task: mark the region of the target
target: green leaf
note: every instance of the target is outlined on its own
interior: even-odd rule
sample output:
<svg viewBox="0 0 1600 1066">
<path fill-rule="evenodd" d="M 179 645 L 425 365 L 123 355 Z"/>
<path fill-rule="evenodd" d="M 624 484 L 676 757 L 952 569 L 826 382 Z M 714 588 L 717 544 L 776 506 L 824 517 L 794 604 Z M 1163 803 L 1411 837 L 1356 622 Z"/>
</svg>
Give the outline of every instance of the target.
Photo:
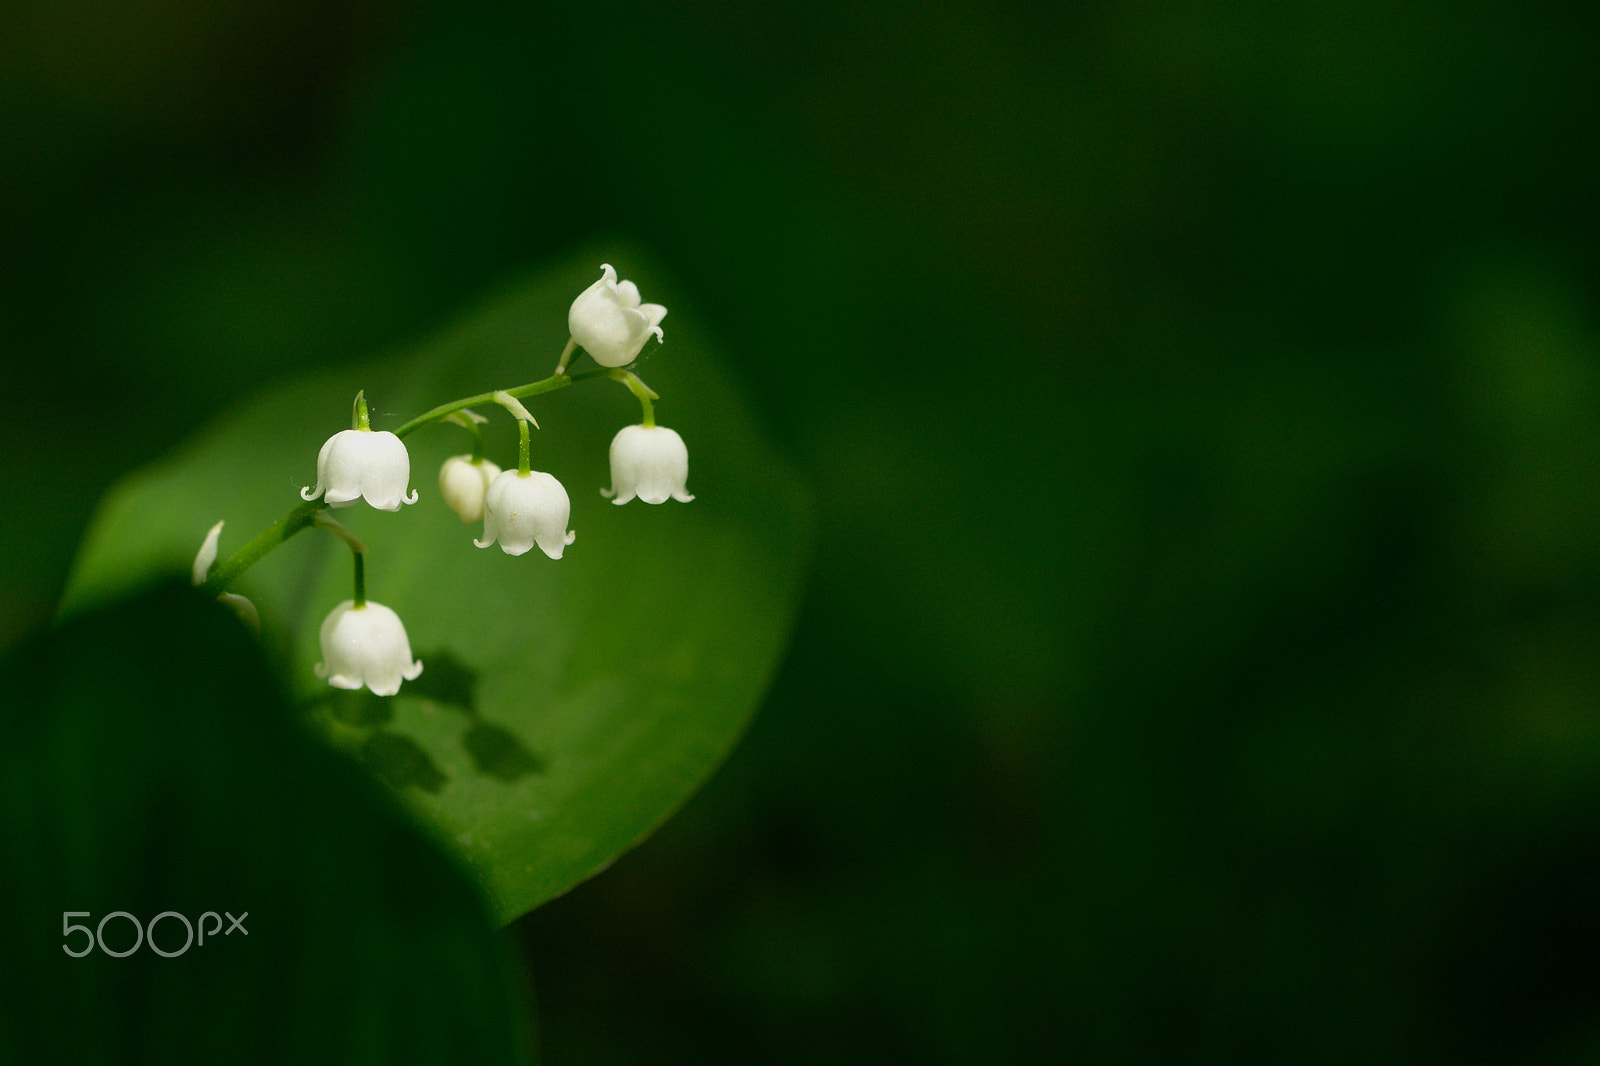
<svg viewBox="0 0 1600 1066">
<path fill-rule="evenodd" d="M 808 552 L 810 521 L 806 495 L 709 349 L 710 328 L 655 270 L 630 261 L 624 275 L 645 279 L 648 296 L 672 307 L 665 345 L 650 344 L 638 371 L 662 396 L 656 418 L 681 433 L 690 450 L 692 504 L 611 506 L 598 491 L 609 484 L 608 446 L 618 428 L 638 421 L 639 405 L 624 388 L 602 377 L 527 400 L 542 427 L 532 440 L 532 466 L 555 475 L 569 491 L 576 540 L 558 562 L 535 550 L 518 558 L 473 546 L 483 526 L 463 524 L 438 498 L 437 471 L 445 457 L 470 450 L 464 430 L 448 424 L 425 427 L 406 438 L 420 503 L 386 514 L 361 504 L 332 512 L 367 546 L 366 594 L 400 614 L 425 672 L 392 699 L 338 692 L 314 678 L 320 620 L 351 592 L 350 552 L 326 532 L 309 530 L 277 549 L 234 585 L 260 608 L 265 643 L 281 658 L 308 713 L 424 814 L 476 869 L 506 921 L 603 869 L 680 806 L 727 754 L 753 712 L 785 646 Z M 350 398 L 365 388 L 375 429 L 390 429 L 441 402 L 547 377 L 565 341 L 569 302 L 598 275 L 599 255 L 549 277 L 519 284 L 420 350 L 293 384 L 232 412 L 170 460 L 134 475 L 109 494 L 92 523 L 70 581 L 66 611 L 77 610 L 164 569 L 186 570 L 208 527 L 223 518 L 222 559 L 298 502 L 298 489 L 315 481 L 315 456 L 326 437 L 347 427 Z M 491 460 L 516 466 L 515 422 L 497 415 L 484 427 Z"/>
<path fill-rule="evenodd" d="M 241 625 L 224 609 L 176 583 L 102 611 L 88 613 L 14 651 L 0 678 L 0 849 L 9 875 L 1 880 L 0 1061 L 70 1063 L 517 1063 L 530 1058 L 523 1018 L 528 1008 L 491 910 L 465 869 L 371 779 L 310 735 Z"/>
</svg>

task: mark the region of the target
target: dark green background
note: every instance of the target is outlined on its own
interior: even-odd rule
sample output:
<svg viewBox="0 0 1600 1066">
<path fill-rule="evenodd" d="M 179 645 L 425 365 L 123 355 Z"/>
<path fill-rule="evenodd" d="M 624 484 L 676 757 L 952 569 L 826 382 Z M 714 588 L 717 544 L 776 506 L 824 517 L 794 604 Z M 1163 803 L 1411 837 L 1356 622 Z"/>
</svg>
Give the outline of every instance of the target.
<svg viewBox="0 0 1600 1066">
<path fill-rule="evenodd" d="M 0 11 L 0 471 L 0 639 L 47 619 L 83 522 L 103 487 L 257 384 L 414 340 L 507 277 L 601 239 L 642 245 L 720 326 L 715 342 L 815 491 L 822 540 L 792 653 L 746 742 L 706 791 L 641 850 L 522 923 L 547 1062 L 1013 1062 L 1046 1043 L 1080 1061 L 1577 1062 L 1600 1058 L 1600 656 L 1600 498 L 1595 29 L 1581 4 L 978 3 L 568 4 L 10 0 Z M 669 316 L 663 358 L 694 357 Z"/>
</svg>

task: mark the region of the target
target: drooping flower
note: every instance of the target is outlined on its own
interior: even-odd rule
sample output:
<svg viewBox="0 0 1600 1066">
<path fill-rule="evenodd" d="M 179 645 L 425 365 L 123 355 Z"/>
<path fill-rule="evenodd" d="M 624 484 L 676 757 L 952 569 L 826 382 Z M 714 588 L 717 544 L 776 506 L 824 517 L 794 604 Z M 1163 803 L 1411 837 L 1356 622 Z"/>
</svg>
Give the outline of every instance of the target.
<svg viewBox="0 0 1600 1066">
<path fill-rule="evenodd" d="M 638 287 L 629 280 L 618 281 L 614 268 L 608 264 L 602 264 L 602 277 L 577 297 L 569 312 L 569 330 L 574 340 L 590 354 L 598 364 L 609 367 L 625 366 L 636 359 L 651 333 L 660 341 L 665 337 L 659 324 L 668 312 L 663 305 L 642 303 Z"/>
<path fill-rule="evenodd" d="M 490 485 L 484 499 L 484 539 L 473 541 L 477 547 L 486 548 L 498 541 L 505 554 L 516 556 L 526 553 L 535 543 L 552 559 L 560 559 L 566 545 L 573 543 L 576 534 L 566 529 L 570 514 L 570 500 L 564 487 L 551 474 L 535 471 L 523 474 L 515 470 L 506 470 L 498 475 Z"/>
<path fill-rule="evenodd" d="M 302 488 L 301 497 L 309 502 L 323 495 L 331 508 L 349 506 L 361 497 L 378 510 L 397 511 L 402 504 L 415 504 L 418 497 L 414 489 L 407 495 L 410 469 L 408 453 L 403 442 L 393 432 L 351 429 L 334 434 L 320 449 L 317 464 L 317 485 Z"/>
<path fill-rule="evenodd" d="M 400 690 L 402 680 L 415 680 L 424 668 L 420 660 L 413 660 L 406 631 L 398 616 L 392 609 L 370 600 L 358 606 L 351 599 L 336 605 L 321 625 L 319 636 L 323 660 L 314 667 L 316 675 L 336 687 L 354 690 L 365 686 L 378 696 L 392 696 Z"/>
<path fill-rule="evenodd" d="M 474 460 L 468 455 L 457 455 L 449 458 L 442 464 L 439 477 L 440 493 L 447 505 L 466 523 L 479 521 L 483 515 L 485 495 L 490 484 L 502 471 L 494 462 L 481 458 Z"/>
<path fill-rule="evenodd" d="M 613 488 L 600 490 L 603 496 L 614 497 L 613 504 L 622 505 L 636 497 L 649 504 L 660 504 L 671 498 L 685 503 L 695 499 L 686 489 L 688 462 L 686 445 L 675 430 L 660 426 L 631 425 L 620 430 L 612 441 L 609 452 Z"/>
<path fill-rule="evenodd" d="M 196 587 L 204 584 L 218 553 L 220 533 L 225 523 L 219 520 L 208 532 L 195 558 L 192 568 L 192 582 Z M 236 593 L 224 592 L 217 597 L 217 601 L 228 608 L 254 633 L 260 633 L 260 622 L 258 610 L 249 599 Z"/>
</svg>

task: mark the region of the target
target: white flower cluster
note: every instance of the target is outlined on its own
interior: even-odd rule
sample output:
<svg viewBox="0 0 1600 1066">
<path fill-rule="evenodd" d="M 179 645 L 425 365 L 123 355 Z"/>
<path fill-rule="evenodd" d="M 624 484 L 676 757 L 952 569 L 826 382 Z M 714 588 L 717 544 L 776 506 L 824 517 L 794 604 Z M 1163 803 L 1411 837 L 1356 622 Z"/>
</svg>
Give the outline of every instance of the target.
<svg viewBox="0 0 1600 1066">
<path fill-rule="evenodd" d="M 644 409 L 643 424 L 626 426 L 614 436 L 609 452 L 612 486 L 600 492 L 619 506 L 636 498 L 650 504 L 694 499 L 687 491 L 688 451 L 678 432 L 653 424 L 652 393 L 627 370 L 651 336 L 662 342 L 665 306 L 643 302 L 636 284 L 618 278 L 612 265 L 602 264 L 602 277 L 576 297 L 569 310 L 569 354 L 577 345 L 636 393 Z M 520 557 L 536 545 L 551 559 L 560 559 L 576 535 L 567 528 L 572 506 L 566 490 L 553 475 L 527 468 L 525 426 L 519 468 L 503 469 L 477 452 L 448 457 L 439 471 L 440 498 L 466 523 L 483 522 L 483 534 L 473 544 L 484 549 L 497 543 L 505 554 Z M 356 596 L 337 605 L 322 624 L 319 635 L 323 659 L 314 670 L 332 686 L 390 696 L 422 673 L 422 661 L 413 659 L 405 627 L 394 610 L 366 598 L 358 555 Z M 345 508 L 363 499 L 376 510 L 395 512 L 419 499 L 410 487 L 410 458 L 399 435 L 370 429 L 364 400 L 358 397 L 356 427 L 333 434 L 318 452 L 315 485 L 300 490 L 304 502 L 321 500 L 330 508 Z M 193 583 L 203 585 L 215 560 L 222 522 L 208 533 L 194 564 Z M 218 597 L 254 626 L 256 609 L 244 597 L 224 592 Z M 314 522 L 338 531 L 358 553 L 365 550 L 344 528 L 319 511 Z M 523 419 L 532 418 L 504 391 L 495 397 Z M 566 355 L 556 373 L 565 373 Z"/>
</svg>

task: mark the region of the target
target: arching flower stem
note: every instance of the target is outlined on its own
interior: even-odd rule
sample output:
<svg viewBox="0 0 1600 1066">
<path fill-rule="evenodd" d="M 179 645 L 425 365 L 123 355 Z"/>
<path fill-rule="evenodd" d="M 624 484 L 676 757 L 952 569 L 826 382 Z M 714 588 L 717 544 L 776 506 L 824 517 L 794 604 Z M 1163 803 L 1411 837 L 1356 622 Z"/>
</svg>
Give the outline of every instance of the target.
<svg viewBox="0 0 1600 1066">
<path fill-rule="evenodd" d="M 553 375 L 545 379 L 506 390 L 494 390 L 440 405 L 408 421 L 393 431 L 395 435 L 402 438 L 417 429 L 444 418 L 457 410 L 470 406 L 496 403 L 495 396 L 497 391 L 503 391 L 515 398 L 522 398 L 551 392 L 585 380 L 608 375 L 610 371 L 606 368 L 597 368 L 570 375 Z"/>
<path fill-rule="evenodd" d="M 660 397 L 630 370 L 612 369 L 607 376 L 625 385 L 640 403 L 642 410 L 642 425 L 647 428 L 653 428 L 655 424 L 652 401 Z"/>
<path fill-rule="evenodd" d="M 487 421 L 486 418 L 467 408 L 464 408 L 447 416 L 443 420 L 460 426 L 468 432 L 471 440 L 471 451 L 470 458 L 472 462 L 479 462 L 484 458 L 485 446 L 483 435 L 478 425 Z"/>
<path fill-rule="evenodd" d="M 577 347 L 577 343 L 576 338 L 570 337 L 564 348 L 559 359 L 558 364 L 553 373 L 554 377 L 564 375 L 568 364 Z"/>
<path fill-rule="evenodd" d="M 326 511 L 322 511 L 313 516 L 312 524 L 333 534 L 345 543 L 353 553 L 365 553 L 368 549 L 351 531 Z"/>
<path fill-rule="evenodd" d="M 223 563 L 214 567 L 202 590 L 209 596 L 218 595 L 241 575 L 275 548 L 314 523 L 317 515 L 327 510 L 324 500 L 317 499 L 299 504 L 247 542 Z M 441 420 L 462 409 L 496 402 L 496 389 L 491 391 L 442 404 L 405 423 L 394 431 L 395 436 L 403 438 L 412 431 Z M 614 375 L 609 368 L 597 367 L 575 374 L 560 374 L 503 391 L 516 398 L 539 395 L 561 389 L 581 381 Z M 368 428 L 364 395 L 359 393 L 353 406 L 353 417 L 357 428 Z"/>
</svg>

